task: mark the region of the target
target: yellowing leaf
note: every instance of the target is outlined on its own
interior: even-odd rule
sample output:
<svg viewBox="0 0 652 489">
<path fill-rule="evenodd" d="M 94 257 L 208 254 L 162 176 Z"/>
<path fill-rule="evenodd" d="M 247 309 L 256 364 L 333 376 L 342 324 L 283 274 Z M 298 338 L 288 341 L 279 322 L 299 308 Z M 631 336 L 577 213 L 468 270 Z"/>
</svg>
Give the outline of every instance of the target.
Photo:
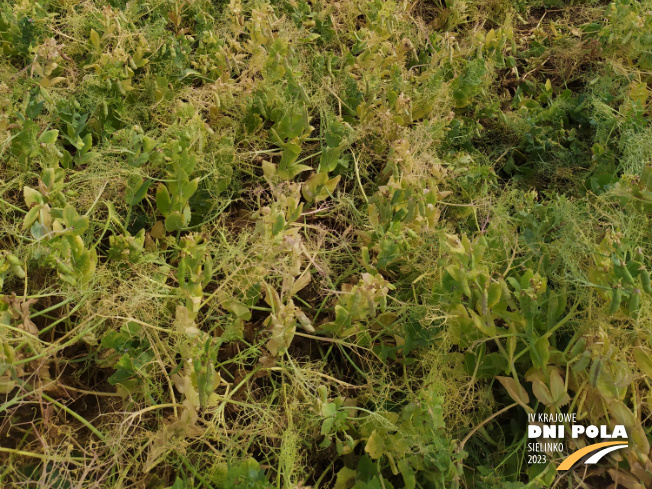
<svg viewBox="0 0 652 489">
<path fill-rule="evenodd" d="M 100 51 L 100 38 L 97 32 L 93 29 L 91 29 L 90 36 L 90 40 L 94 47 L 96 51 Z"/>
<path fill-rule="evenodd" d="M 618 486 L 621 486 L 627 489 L 645 489 L 645 486 L 639 482 L 638 482 L 636 477 L 626 472 L 620 471 L 616 469 L 608 469 L 609 474 L 614 481 L 618 481 Z"/>
<path fill-rule="evenodd" d="M 0 394 L 9 394 L 13 389 L 17 387 L 18 384 L 14 381 L 7 375 L 3 375 L 5 376 L 0 377 Z"/>
<path fill-rule="evenodd" d="M 492 41 L 496 39 L 496 34 L 494 29 L 492 29 L 488 31 L 485 38 L 485 44 L 489 45 L 490 43 L 491 45 Z"/>
<path fill-rule="evenodd" d="M 649 456 L 650 450 L 650 444 L 644 429 L 639 423 L 637 426 L 633 428 L 630 432 L 630 437 L 640 454 L 645 456 Z"/>
<path fill-rule="evenodd" d="M 646 351 L 640 347 L 636 347 L 634 350 L 634 357 L 637 365 L 640 370 L 644 374 L 649 378 L 652 378 L 652 356 Z"/>
<path fill-rule="evenodd" d="M 271 180 L 277 173 L 277 165 L 269 161 L 265 160 L 262 163 L 262 167 L 264 176 L 267 180 Z"/>
<path fill-rule="evenodd" d="M 647 83 L 643 82 L 641 83 L 632 83 L 630 87 L 629 94 L 630 98 L 634 101 L 644 106 L 649 96 L 649 92 L 647 88 Z"/>
<path fill-rule="evenodd" d="M 565 383 L 559 372 L 555 368 L 550 375 L 550 391 L 555 404 L 558 407 L 562 406 L 566 404 L 570 401 L 570 398 L 566 391 Z"/>
<path fill-rule="evenodd" d="M 507 391 L 512 399 L 520 405 L 525 408 L 527 412 L 532 412 L 532 410 L 528 405 L 529 401 L 529 397 L 527 393 L 523 387 L 516 380 L 511 377 L 497 376 L 496 378 Z"/>
<path fill-rule="evenodd" d="M 310 282 L 312 277 L 310 273 L 306 272 L 297 279 L 294 283 L 291 288 L 290 294 L 293 295 L 297 294 L 301 290 L 307 286 Z"/>
<path fill-rule="evenodd" d="M 485 335 L 491 337 L 496 336 L 496 328 L 494 324 L 489 324 L 474 311 L 469 309 L 468 312 L 470 313 L 474 326 L 479 330 Z"/>
<path fill-rule="evenodd" d="M 614 399 L 609 400 L 608 409 L 617 424 L 620 424 L 631 430 L 635 426 L 636 422 L 636 418 L 629 408 L 621 401 Z"/>
<path fill-rule="evenodd" d="M 184 306 L 179 305 L 176 309 L 175 325 L 178 332 L 182 334 L 190 337 L 194 337 L 200 334 L 200 330 L 196 326 L 195 322 L 189 310 Z"/>
<path fill-rule="evenodd" d="M 29 208 L 38 203 L 42 203 L 42 197 L 41 193 L 34 189 L 25 185 L 23 188 L 24 199 L 26 204 Z"/>
<path fill-rule="evenodd" d="M 501 298 L 502 294 L 502 288 L 501 284 L 497 282 L 494 282 L 489 285 L 488 290 L 488 300 L 487 304 L 489 307 L 493 307 L 498 304 Z"/>
<path fill-rule="evenodd" d="M 50 130 L 42 133 L 39 137 L 37 141 L 37 143 L 51 144 L 55 142 L 56 142 L 59 132 L 58 130 Z"/>
<path fill-rule="evenodd" d="M 66 78 L 64 77 L 56 77 L 51 79 L 45 78 L 38 83 L 44 88 L 49 88 L 54 86 L 61 82 L 66 80 Z"/>
<path fill-rule="evenodd" d="M 150 234 L 151 237 L 157 239 L 163 239 L 165 236 L 165 228 L 163 222 L 164 221 L 158 220 L 152 227 Z"/>
<path fill-rule="evenodd" d="M 463 254 L 467 252 L 466 251 L 460 240 L 458 236 L 454 235 L 446 234 L 448 246 L 451 252 L 459 254 Z"/>
<path fill-rule="evenodd" d="M 532 389 L 535 396 L 539 401 L 548 406 L 554 403 L 554 399 L 553 399 L 551 394 L 547 387 L 541 380 L 537 379 L 532 379 Z"/>
<path fill-rule="evenodd" d="M 383 454 L 385 446 L 384 445 L 384 441 L 375 429 L 369 437 L 365 446 L 365 452 L 367 452 L 372 459 L 376 459 L 380 458 Z"/>
<path fill-rule="evenodd" d="M 353 470 L 346 467 L 343 467 L 337 474 L 335 485 L 334 484 L 333 489 L 348 489 L 352 487 L 355 482 L 357 471 Z"/>
<path fill-rule="evenodd" d="M 171 378 L 179 392 L 185 395 L 185 401 L 194 409 L 198 409 L 200 405 L 199 395 L 197 391 L 193 386 L 192 380 L 189 375 L 182 376 L 178 374 L 173 374 Z"/>
</svg>

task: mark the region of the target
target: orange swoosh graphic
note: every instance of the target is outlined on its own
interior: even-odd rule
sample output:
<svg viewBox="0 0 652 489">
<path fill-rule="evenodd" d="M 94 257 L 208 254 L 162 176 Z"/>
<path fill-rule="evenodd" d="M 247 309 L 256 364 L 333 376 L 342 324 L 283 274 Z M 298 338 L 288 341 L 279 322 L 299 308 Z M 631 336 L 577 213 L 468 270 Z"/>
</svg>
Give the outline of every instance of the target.
<svg viewBox="0 0 652 489">
<path fill-rule="evenodd" d="M 611 442 L 604 442 L 587 446 L 583 448 L 578 450 L 569 456 L 557 467 L 556 471 L 562 471 L 570 469 L 576 462 L 586 455 L 599 449 L 610 446 L 626 444 L 628 442 L 618 441 L 613 441 Z"/>
</svg>

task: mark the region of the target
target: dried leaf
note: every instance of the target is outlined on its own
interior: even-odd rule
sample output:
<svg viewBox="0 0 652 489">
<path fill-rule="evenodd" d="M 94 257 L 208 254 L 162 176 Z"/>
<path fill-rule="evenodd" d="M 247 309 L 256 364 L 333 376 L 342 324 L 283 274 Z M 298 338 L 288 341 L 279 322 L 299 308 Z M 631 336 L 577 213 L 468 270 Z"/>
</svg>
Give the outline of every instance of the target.
<svg viewBox="0 0 652 489">
<path fill-rule="evenodd" d="M 306 271 L 306 272 L 297 279 L 292 286 L 290 293 L 292 295 L 296 294 L 310 283 L 312 277 L 310 273 Z"/>
<path fill-rule="evenodd" d="M 554 403 L 554 399 L 553 399 L 551 394 L 547 387 L 541 380 L 537 379 L 532 379 L 532 389 L 535 396 L 539 401 L 548 406 Z"/>
<path fill-rule="evenodd" d="M 529 397 L 527 393 L 523 387 L 516 380 L 511 377 L 497 376 L 496 378 L 507 391 L 514 401 L 516 402 L 529 412 L 532 412 L 532 410 L 528 405 L 529 401 Z"/>
</svg>

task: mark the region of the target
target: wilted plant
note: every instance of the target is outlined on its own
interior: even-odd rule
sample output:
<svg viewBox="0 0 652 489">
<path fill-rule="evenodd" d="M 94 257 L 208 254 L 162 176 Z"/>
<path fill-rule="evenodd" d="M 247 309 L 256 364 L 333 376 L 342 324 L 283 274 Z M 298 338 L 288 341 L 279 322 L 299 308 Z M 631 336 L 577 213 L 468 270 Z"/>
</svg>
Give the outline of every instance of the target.
<svg viewBox="0 0 652 489">
<path fill-rule="evenodd" d="M 652 486 L 650 454 L 650 245 L 651 193 L 649 1 L 580 2 L 541 10 L 541 1 L 493 2 L 242 0 L 158 2 L 19 0 L 0 4 L 0 322 L 0 374 L 3 486 L 89 487 L 358 489 L 511 488 L 618 484 L 632 488 Z M 626 426 L 630 448 L 604 458 L 599 468 L 558 473 L 559 454 L 549 454 L 545 464 L 525 464 L 527 413 L 574 413 L 581 423 Z M 567 450 L 578 449 L 587 440 L 567 440 Z"/>
</svg>

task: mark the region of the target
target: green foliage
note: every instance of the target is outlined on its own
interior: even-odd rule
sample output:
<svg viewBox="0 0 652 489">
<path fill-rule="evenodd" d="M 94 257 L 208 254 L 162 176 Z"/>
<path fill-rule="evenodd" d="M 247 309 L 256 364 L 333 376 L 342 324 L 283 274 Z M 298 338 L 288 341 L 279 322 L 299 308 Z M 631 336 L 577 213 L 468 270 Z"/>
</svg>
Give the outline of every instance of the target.
<svg viewBox="0 0 652 489">
<path fill-rule="evenodd" d="M 72 205 L 66 202 L 68 192 L 63 192 L 64 186 L 65 170 L 56 167 L 43 169 L 39 182 L 38 190 L 27 186 L 23 188 L 24 200 L 29 209 L 23 220 L 22 226 L 24 230 L 28 229 L 36 242 L 42 244 L 34 253 L 34 258 L 44 258 L 49 265 L 57 270 L 60 279 L 72 285 L 89 281 L 94 273 L 97 262 L 97 251 L 93 248 L 86 248 L 82 236 L 89 227 L 89 220 L 87 216 L 80 216 Z"/>
<path fill-rule="evenodd" d="M 259 464 L 254 458 L 249 458 L 237 464 L 230 466 L 226 475 L 226 479 L 224 483 L 221 487 L 224 489 L 233 489 L 237 488 L 250 489 L 270 489 L 272 487 L 266 479 L 264 470 L 261 469 Z"/>
<path fill-rule="evenodd" d="M 633 207 L 637 210 L 648 214 L 652 213 L 652 165 L 648 164 L 643 168 L 640 176 L 623 176 L 620 183 L 623 192 L 623 196 L 622 200 L 627 203 L 631 203 Z"/>
<path fill-rule="evenodd" d="M 167 179 L 165 184 L 159 183 L 156 190 L 156 205 L 159 211 L 165 218 L 165 228 L 167 232 L 178 231 L 187 227 L 191 219 L 189 200 L 197 190 L 199 183 L 199 178 L 189 179 L 197 163 L 197 156 L 189 149 L 190 143 L 190 136 L 186 135 L 179 141 L 174 140 L 168 144 L 164 151 L 166 162 L 166 173 Z"/>
<path fill-rule="evenodd" d="M 641 250 L 631 250 L 626 240 L 618 233 L 607 232 L 607 234 L 598 246 L 594 255 L 595 266 L 589 270 L 589 277 L 598 287 L 602 286 L 607 290 L 611 289 L 609 294 L 609 314 L 616 314 L 622 307 L 629 316 L 636 318 L 639 314 L 641 294 L 652 293 L 650 286 L 650 272 L 646 266 L 646 259 Z M 602 295 L 608 295 L 604 291 Z"/>
<path fill-rule="evenodd" d="M 120 331 L 110 331 L 101 340 L 102 347 L 109 349 L 112 353 L 105 361 L 108 365 L 113 365 L 115 371 L 107 381 L 112 385 L 120 385 L 128 392 L 132 392 L 137 389 L 142 379 L 147 377 L 151 369 L 151 365 L 154 355 L 140 325 L 134 322 L 128 322 L 121 327 Z"/>
<path fill-rule="evenodd" d="M 427 391 L 421 392 L 418 400 L 406 404 L 399 412 L 385 411 L 368 412 L 368 415 L 357 416 L 355 406 L 343 410 L 343 398 L 337 398 L 329 403 L 326 398 L 326 388 L 321 386 L 318 407 L 320 414 L 325 417 L 321 433 L 326 436 L 320 446 L 327 449 L 335 438 L 336 451 L 340 455 L 347 455 L 347 465 L 338 472 L 335 487 L 352 487 L 360 489 L 371 487 L 393 486 L 388 479 L 396 480 L 399 475 L 403 487 L 414 489 L 419 484 L 434 488 L 458 487 L 457 480 L 460 474 L 457 463 L 463 459 L 455 450 L 451 441 L 446 438 L 444 430 L 445 426 L 442 409 L 442 399 Z M 363 455 L 355 456 L 353 450 L 359 444 L 364 446 Z"/>
<path fill-rule="evenodd" d="M 633 488 L 652 487 L 650 454 L 652 191 L 650 1 L 562 2 L 557 0 L 475 1 L 316 0 L 163 2 L 20 0 L 0 4 L 0 360 L 4 446 L 0 486 L 191 488 L 297 488 L 378 489 L 598 487 L 612 482 Z M 531 413 L 574 413 L 582 424 L 626 426 L 630 448 L 605 457 L 596 470 L 556 473 L 563 454 L 548 454 L 547 464 L 527 464 L 527 417 Z M 568 440 L 567 451 L 578 449 L 588 440 Z"/>
<path fill-rule="evenodd" d="M 17 277 L 24 279 L 26 275 L 24 270 L 23 263 L 14 255 L 8 252 L 3 250 L 0 254 L 0 286 L 1 288 L 10 272 Z"/>
<path fill-rule="evenodd" d="M 395 288 L 379 274 L 375 275 L 364 273 L 356 285 L 346 284 L 342 285 L 342 292 L 334 308 L 335 312 L 335 321 L 323 324 L 320 329 L 340 337 L 347 338 L 354 336 L 362 344 L 368 344 L 370 340 L 369 336 L 371 332 L 364 324 L 371 319 L 376 318 L 380 326 L 389 321 L 391 325 L 393 314 L 382 314 L 387 305 L 387 297 L 389 290 Z"/>
</svg>

